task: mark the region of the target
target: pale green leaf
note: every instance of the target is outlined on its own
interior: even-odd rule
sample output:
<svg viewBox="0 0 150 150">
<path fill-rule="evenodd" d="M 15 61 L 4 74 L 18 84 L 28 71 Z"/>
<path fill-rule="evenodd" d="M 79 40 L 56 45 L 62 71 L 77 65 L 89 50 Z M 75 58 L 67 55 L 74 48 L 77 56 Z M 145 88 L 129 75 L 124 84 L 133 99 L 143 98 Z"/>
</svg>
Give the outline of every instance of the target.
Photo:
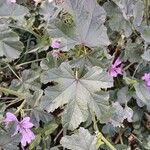
<svg viewBox="0 0 150 150">
<path fill-rule="evenodd" d="M 48 23 L 50 19 L 52 19 L 53 16 L 56 11 L 56 6 L 55 8 L 53 4 L 48 2 L 49 1 L 45 1 L 41 4 L 39 12 L 44 18 Z"/>
<path fill-rule="evenodd" d="M 31 117 L 30 115 L 31 119 L 31 120 L 34 125 L 34 126 L 39 127 L 40 120 L 41 121 L 43 122 L 46 123 L 52 120 L 53 118 L 54 117 L 50 114 L 46 112 L 39 109 L 33 109 L 31 112 Z"/>
<path fill-rule="evenodd" d="M 12 137 L 12 136 L 6 133 L 2 133 L 1 131 L 0 136 L 0 149 L 9 150 L 19 150 L 19 147 L 17 145 L 19 144 L 20 140 L 20 135 L 18 135 L 18 134 Z"/>
<path fill-rule="evenodd" d="M 6 27 L 3 27 L 6 25 L 0 25 L 0 56 L 5 56 L 9 59 L 7 60 L 12 60 L 18 58 L 19 58 L 19 57 L 21 53 L 23 48 L 23 44 L 19 41 L 19 36 L 14 32 L 10 29 Z"/>
<path fill-rule="evenodd" d="M 148 49 L 148 50 L 144 52 L 144 53 L 141 57 L 146 61 L 150 61 L 150 49 Z"/>
<path fill-rule="evenodd" d="M 141 33 L 142 38 L 146 41 L 144 42 L 150 43 L 150 27 L 148 26 L 146 27 L 144 27 L 143 31 Z"/>
<path fill-rule="evenodd" d="M 69 12 L 73 17 L 73 21 L 74 21 L 71 26 L 68 27 L 65 23 L 63 23 L 59 20 L 54 20 L 54 24 L 53 26 L 51 25 L 49 26 L 49 30 L 52 37 L 54 37 L 52 36 L 59 38 L 64 36 L 67 42 L 66 43 L 67 49 L 71 48 L 77 44 L 83 44 L 89 47 L 93 47 L 106 46 L 110 44 L 110 42 L 107 35 L 107 30 L 104 24 L 106 18 L 106 14 L 104 9 L 100 6 L 97 4 L 96 0 L 82 0 L 84 1 L 76 0 L 77 1 L 71 0 L 66 0 L 64 3 L 63 8 Z"/>
<path fill-rule="evenodd" d="M 119 32 L 123 31 L 126 37 L 129 37 L 131 35 L 132 31 L 131 29 L 128 21 L 124 19 L 123 15 L 122 15 L 121 11 L 117 6 L 117 5 L 112 2 L 106 2 L 104 5 L 104 7 L 106 11 L 109 18 L 109 20 L 108 20 L 110 28 L 114 31 L 119 31 Z"/>
<path fill-rule="evenodd" d="M 65 108 L 64 114 L 63 117 L 63 124 L 69 126 L 70 129 L 74 129 L 78 127 L 80 123 L 86 121 L 86 120 L 88 116 L 88 107 L 89 107 L 95 112 L 98 117 L 100 117 L 102 113 L 103 112 L 107 109 L 109 105 L 108 101 L 109 97 L 108 93 L 102 92 L 96 92 L 101 90 L 101 88 L 105 88 L 105 89 L 113 86 L 113 82 L 112 77 L 108 76 L 108 74 L 98 67 L 94 67 L 89 70 L 84 76 L 78 79 L 77 80 L 71 68 L 67 63 L 63 63 L 58 69 L 50 69 L 50 70 L 43 73 L 41 78 L 42 82 L 46 83 L 49 82 L 53 81 L 58 82 L 58 85 L 46 89 L 45 94 L 41 103 L 42 107 L 49 112 L 52 112 L 59 107 L 64 106 L 62 105 L 67 104 Z"/>
<path fill-rule="evenodd" d="M 40 76 L 40 72 L 31 70 L 32 69 L 27 69 L 29 70 L 24 70 L 21 75 L 20 80 L 16 79 L 13 79 L 11 83 L 10 88 L 14 90 L 26 93 L 26 92 L 28 93 L 29 91 L 29 89 L 33 91 L 37 91 L 40 90 L 41 85 L 38 81 L 38 80 Z M 26 95 L 28 96 L 30 95 Z"/>
<path fill-rule="evenodd" d="M 70 136 L 65 136 L 61 139 L 60 143 L 64 146 L 62 147 L 73 150 L 96 150 L 96 137 L 91 135 L 88 130 L 84 129 L 85 128 L 80 128 L 78 131 L 78 133 L 76 133 Z"/>
<path fill-rule="evenodd" d="M 2 0 L 2 2 L 0 4 L 0 18 L 9 18 L 18 19 L 22 19 L 29 11 L 26 7 L 19 5 L 15 3 L 7 3 L 7 0 Z"/>
<path fill-rule="evenodd" d="M 148 110 L 150 111 L 150 91 L 149 87 L 148 87 L 142 83 L 137 83 L 133 86 L 135 87 L 137 97 L 146 105 Z"/>
</svg>

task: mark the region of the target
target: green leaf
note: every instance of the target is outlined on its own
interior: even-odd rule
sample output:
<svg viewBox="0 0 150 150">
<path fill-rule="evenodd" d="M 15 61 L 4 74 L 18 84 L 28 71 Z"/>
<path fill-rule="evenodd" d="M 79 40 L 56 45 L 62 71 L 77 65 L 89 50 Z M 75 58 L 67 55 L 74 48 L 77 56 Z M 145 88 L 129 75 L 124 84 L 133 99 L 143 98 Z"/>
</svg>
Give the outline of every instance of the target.
<svg viewBox="0 0 150 150">
<path fill-rule="evenodd" d="M 13 79 L 10 86 L 11 89 L 26 93 L 30 92 L 29 91 L 29 89 L 34 90 L 32 91 L 40 90 L 41 85 L 38 81 L 38 80 L 40 76 L 40 72 L 29 69 L 27 70 L 22 71 L 22 75 L 21 79 L 20 77 L 21 81 L 17 79 Z"/>
<path fill-rule="evenodd" d="M 106 18 L 106 14 L 104 9 L 100 6 L 98 4 L 95 0 L 81 0 L 83 1 L 78 0 L 74 1 L 75 0 L 66 0 L 64 3 L 63 8 L 69 12 L 72 16 L 73 21 L 72 25 L 68 27 L 67 25 L 60 20 L 54 20 L 53 27 L 51 24 L 49 27 L 50 35 L 58 38 L 63 37 L 66 39 L 66 45 L 67 49 L 69 49 L 78 44 L 83 44 L 89 47 L 95 47 L 106 46 L 110 44 L 110 42 L 107 35 L 107 30 L 104 24 Z"/>
<path fill-rule="evenodd" d="M 129 147 L 127 145 L 117 144 L 116 146 L 117 150 L 127 150 Z"/>
<path fill-rule="evenodd" d="M 6 106 L 4 103 L 0 103 L 0 119 L 1 121 L 3 119 L 3 115 L 7 107 Z"/>
<path fill-rule="evenodd" d="M 148 49 L 148 50 L 144 52 L 144 53 L 141 57 L 146 61 L 150 61 L 150 49 Z"/>
<path fill-rule="evenodd" d="M 133 22 L 135 26 L 140 26 L 143 19 L 144 11 L 144 5 L 142 0 L 140 0 L 136 2 L 133 8 L 133 14 L 134 18 Z"/>
<path fill-rule="evenodd" d="M 131 19 L 129 18 L 132 17 L 133 13 L 132 15 L 133 11 L 133 9 L 135 0 L 113 0 L 120 9 L 124 18 L 127 20 Z"/>
<path fill-rule="evenodd" d="M 67 63 L 63 63 L 58 69 L 51 69 L 47 71 L 42 74 L 41 79 L 43 83 L 47 83 L 53 81 L 58 82 L 58 85 L 54 86 L 55 87 L 50 87 L 45 90 L 45 96 L 43 96 L 43 98 L 41 102 L 41 107 L 42 107 L 49 112 L 52 112 L 59 107 L 64 106 L 62 105 L 67 104 L 63 115 L 63 124 L 68 126 L 70 130 L 71 129 L 74 129 L 78 127 L 80 123 L 86 121 L 88 116 L 88 106 L 95 112 L 98 117 L 107 109 L 109 105 L 108 100 L 109 96 L 108 93 L 102 92 L 96 92 L 101 90 L 101 88 L 105 88 L 105 89 L 113 86 L 113 82 L 112 77 L 111 77 L 99 67 L 94 67 L 89 70 L 84 76 L 78 79 L 77 79 L 72 70 L 71 66 Z"/>
<path fill-rule="evenodd" d="M 48 136 L 54 132 L 58 126 L 56 123 L 50 122 L 48 124 L 44 124 L 44 127 L 42 128 L 38 128 L 36 131 L 37 134 L 34 140 L 30 143 L 29 148 L 29 150 L 31 150 L 40 145 L 40 140 L 41 142 L 42 137 L 47 136 Z M 48 144 L 50 144 L 49 142 Z"/>
<path fill-rule="evenodd" d="M 126 87 L 121 88 L 117 93 L 118 102 L 122 103 L 120 104 L 125 104 L 130 100 L 132 96 L 130 92 L 128 91 L 128 87 L 124 86 Z"/>
<path fill-rule="evenodd" d="M 41 140 L 41 135 L 39 134 L 37 135 L 36 136 L 34 140 L 33 139 L 29 146 L 29 150 L 33 150 L 36 146 L 38 146 Z"/>
<path fill-rule="evenodd" d="M 124 47 L 125 49 L 125 54 L 124 58 L 125 60 L 129 60 L 131 62 L 140 62 L 141 60 L 141 55 L 142 55 L 144 50 L 143 45 L 143 44 L 134 43 L 130 40 L 128 40 Z"/>
<path fill-rule="evenodd" d="M 146 27 L 144 27 L 143 31 L 141 33 L 142 38 L 146 41 L 144 42 L 150 43 L 150 27 L 148 26 Z"/>
<path fill-rule="evenodd" d="M 117 5 L 112 2 L 106 2 L 104 5 L 104 7 L 106 11 L 109 18 L 108 22 L 110 27 L 113 31 L 119 31 L 119 32 L 123 31 L 126 37 L 129 37 L 131 35 L 132 31 L 131 29 L 128 21 L 124 19 L 124 18 L 120 10 L 117 6 Z"/>
<path fill-rule="evenodd" d="M 65 136 L 61 139 L 60 143 L 64 146 L 62 147 L 73 150 L 96 150 L 96 140 L 95 136 L 92 136 L 89 132 L 89 131 L 83 128 L 80 128 L 78 131 L 78 133 L 76 133 L 70 136 Z"/>
<path fill-rule="evenodd" d="M 46 1 L 42 3 L 40 7 L 39 13 L 43 16 L 45 20 L 49 22 L 50 18 L 51 20 L 53 16 L 56 11 L 56 6 L 55 8 L 53 4 L 48 2 L 49 1 Z"/>
<path fill-rule="evenodd" d="M 5 56 L 9 59 L 7 60 L 12 60 L 18 58 L 19 58 L 20 54 L 21 53 L 23 48 L 23 44 L 19 41 L 19 36 L 14 32 L 10 29 L 6 27 L 4 26 L 6 25 L 0 25 L 0 56 Z"/>
<path fill-rule="evenodd" d="M 46 123 L 52 120 L 53 118 L 54 117 L 50 114 L 46 112 L 39 109 L 34 109 L 31 111 L 31 115 L 30 115 L 32 123 L 35 125 L 33 126 L 39 127 L 40 120 L 41 121 L 43 122 Z"/>
<path fill-rule="evenodd" d="M 148 110 L 150 111 L 150 95 L 149 97 L 150 93 L 150 90 L 147 86 L 142 83 L 137 83 L 134 85 L 134 89 L 135 87 L 137 97 L 146 105 Z"/>
<path fill-rule="evenodd" d="M 15 3 L 11 4 L 13 3 L 8 4 L 6 0 L 2 0 L 2 2 L 0 4 L 0 18 L 10 18 L 17 19 L 21 19 L 29 12 L 27 8 L 23 6 L 19 5 Z"/>
<path fill-rule="evenodd" d="M 1 132 L 0 135 L 0 149 L 9 150 L 19 150 L 19 147 L 17 145 L 19 144 L 20 140 L 20 136 L 18 134 L 12 137 L 11 135 L 4 133 Z"/>
<path fill-rule="evenodd" d="M 74 48 L 76 49 L 70 50 L 70 53 L 72 53 L 71 55 L 73 58 L 74 59 L 70 61 L 70 64 L 73 66 L 78 67 L 85 66 L 89 67 L 98 66 L 102 68 L 107 68 L 109 63 L 110 63 L 108 59 L 106 58 L 106 54 L 105 54 L 106 52 L 101 48 L 99 48 L 95 50 L 95 49 L 90 52 L 81 52 L 83 53 L 79 54 L 79 48 Z"/>
</svg>

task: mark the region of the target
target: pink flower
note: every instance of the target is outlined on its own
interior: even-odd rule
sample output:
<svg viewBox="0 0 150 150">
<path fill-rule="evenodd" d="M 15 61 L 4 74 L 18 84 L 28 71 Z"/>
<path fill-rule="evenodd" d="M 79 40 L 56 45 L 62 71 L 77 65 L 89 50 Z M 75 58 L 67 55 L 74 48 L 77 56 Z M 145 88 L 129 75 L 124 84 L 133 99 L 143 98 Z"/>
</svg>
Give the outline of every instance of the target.
<svg viewBox="0 0 150 150">
<path fill-rule="evenodd" d="M 16 3 L 16 0 L 7 0 L 7 3 Z"/>
<path fill-rule="evenodd" d="M 59 49 L 60 47 L 60 41 L 56 40 L 58 39 L 53 39 L 51 45 L 52 48 L 55 49 Z"/>
<path fill-rule="evenodd" d="M 113 63 L 111 67 L 108 71 L 109 75 L 113 77 L 117 77 L 118 74 L 122 74 L 122 68 L 120 66 L 121 62 L 122 63 L 120 59 L 118 57 L 114 63 Z"/>
<path fill-rule="evenodd" d="M 14 134 L 12 136 L 16 135 L 18 132 L 21 133 L 22 137 L 21 140 L 21 144 L 24 148 L 27 144 L 27 143 L 29 144 L 34 138 L 35 140 L 35 136 L 34 133 L 29 129 L 33 127 L 33 125 L 30 121 L 30 117 L 26 117 L 22 119 L 24 120 L 18 121 L 18 120 L 15 115 L 9 112 L 8 113 L 7 111 L 6 116 L 4 120 L 5 123 L 15 122 L 17 126 L 16 125 L 16 130 Z"/>
<path fill-rule="evenodd" d="M 142 80 L 144 80 L 146 85 L 150 87 L 150 73 L 145 73 L 143 77 L 142 76 Z"/>
<path fill-rule="evenodd" d="M 60 55 L 60 51 L 58 50 L 53 50 L 52 52 L 52 56 L 57 59 L 58 59 Z"/>
</svg>

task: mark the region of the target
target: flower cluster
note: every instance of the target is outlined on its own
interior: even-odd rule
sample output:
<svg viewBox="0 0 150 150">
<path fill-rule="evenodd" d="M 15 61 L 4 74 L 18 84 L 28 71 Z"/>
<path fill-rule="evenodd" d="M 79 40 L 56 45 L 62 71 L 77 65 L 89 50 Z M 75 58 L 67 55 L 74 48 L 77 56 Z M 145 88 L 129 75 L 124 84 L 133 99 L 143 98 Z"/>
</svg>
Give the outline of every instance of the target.
<svg viewBox="0 0 150 150">
<path fill-rule="evenodd" d="M 51 46 L 54 50 L 52 52 L 52 56 L 57 59 L 57 57 L 58 59 L 60 55 L 60 51 L 58 50 L 60 47 L 60 41 L 56 39 L 53 39 L 51 45 Z"/>
<path fill-rule="evenodd" d="M 4 120 L 4 122 L 8 124 L 9 123 L 13 122 L 16 123 L 16 128 L 15 132 L 12 136 L 16 135 L 18 132 L 21 133 L 22 137 L 21 140 L 21 144 L 24 148 L 27 144 L 27 143 L 29 144 L 35 137 L 34 133 L 32 132 L 30 128 L 32 128 L 34 126 L 30 121 L 30 117 L 26 117 L 24 118 L 20 121 L 19 122 L 15 115 L 9 112 L 8 113 L 7 111 L 6 116 Z"/>
</svg>

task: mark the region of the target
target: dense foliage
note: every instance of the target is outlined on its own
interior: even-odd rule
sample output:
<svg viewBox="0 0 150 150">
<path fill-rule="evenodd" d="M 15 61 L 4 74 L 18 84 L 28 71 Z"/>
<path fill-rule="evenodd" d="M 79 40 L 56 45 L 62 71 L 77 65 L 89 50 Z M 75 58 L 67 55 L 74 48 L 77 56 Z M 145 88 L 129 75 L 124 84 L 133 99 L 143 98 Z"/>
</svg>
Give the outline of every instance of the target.
<svg viewBox="0 0 150 150">
<path fill-rule="evenodd" d="M 58 150 L 63 148 L 75 150 L 150 150 L 150 46 L 150 0 L 52 0 L 0 0 L 0 149 L 7 150 L 17 150 L 21 149 L 34 150 Z"/>
</svg>

